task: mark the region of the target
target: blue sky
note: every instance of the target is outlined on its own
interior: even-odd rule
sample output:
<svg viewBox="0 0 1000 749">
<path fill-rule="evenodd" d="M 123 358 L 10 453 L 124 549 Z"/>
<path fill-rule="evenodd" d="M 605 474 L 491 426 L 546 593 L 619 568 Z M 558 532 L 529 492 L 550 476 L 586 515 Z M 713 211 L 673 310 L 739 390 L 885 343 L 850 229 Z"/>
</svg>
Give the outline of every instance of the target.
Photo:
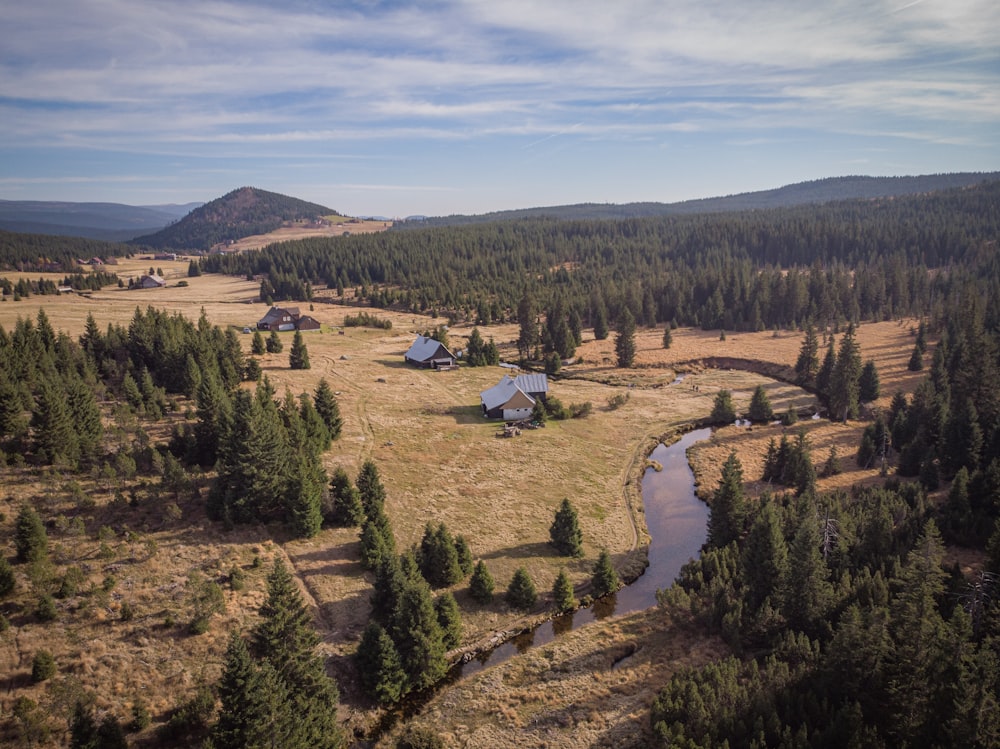
<svg viewBox="0 0 1000 749">
<path fill-rule="evenodd" d="M 794 182 L 848 174 L 895 175 L 1000 170 L 1000 4 L 994 0 L 835 0 L 823 4 L 790 0 L 545 0 L 382 2 L 175 0 L 31 0 L 0 5 L 0 199 L 154 203 L 207 201 L 246 184 L 311 200 L 352 215 L 440 215 L 581 202 L 671 201 L 771 188 Z"/>
</svg>

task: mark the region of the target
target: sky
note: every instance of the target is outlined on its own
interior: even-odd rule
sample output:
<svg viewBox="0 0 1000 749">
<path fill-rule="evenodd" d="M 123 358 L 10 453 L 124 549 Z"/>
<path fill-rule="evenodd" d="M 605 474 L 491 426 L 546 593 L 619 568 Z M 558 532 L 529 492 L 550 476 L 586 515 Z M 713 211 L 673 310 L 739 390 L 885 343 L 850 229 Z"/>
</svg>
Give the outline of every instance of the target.
<svg viewBox="0 0 1000 749">
<path fill-rule="evenodd" d="M 1000 3 L 995 0 L 753 0 L 429 0 L 421 2 L 286 0 L 31 0 L 0 3 L 0 199 L 116 202 L 137 205 L 209 201 L 241 186 L 252 186 L 323 204 L 346 215 L 442 215 L 588 202 L 674 201 L 739 193 L 827 177 L 860 174 L 878 176 L 1000 170 Z"/>
</svg>

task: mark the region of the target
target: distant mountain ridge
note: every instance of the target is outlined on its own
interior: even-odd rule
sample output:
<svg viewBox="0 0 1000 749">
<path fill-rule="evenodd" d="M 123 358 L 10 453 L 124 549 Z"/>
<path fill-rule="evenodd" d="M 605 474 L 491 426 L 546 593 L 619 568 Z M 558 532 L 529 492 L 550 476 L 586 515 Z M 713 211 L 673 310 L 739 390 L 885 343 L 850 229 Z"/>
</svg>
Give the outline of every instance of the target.
<svg viewBox="0 0 1000 749">
<path fill-rule="evenodd" d="M 620 204 L 587 203 L 511 210 L 471 215 L 456 215 L 441 217 L 411 217 L 395 224 L 393 230 L 431 226 L 444 226 L 543 217 L 565 220 L 620 219 L 679 214 L 711 213 L 776 208 L 853 199 L 871 199 L 916 194 L 970 186 L 984 182 L 1000 180 L 1000 172 L 966 173 L 892 177 L 849 176 L 827 178 L 788 185 L 774 189 L 671 203 L 643 202 Z"/>
<path fill-rule="evenodd" d="M 252 187 L 242 187 L 197 208 L 179 221 L 153 234 L 136 237 L 131 243 L 157 249 L 209 250 L 216 244 L 274 231 L 287 221 L 318 220 L 325 216 L 341 215 L 328 207 Z"/>
<path fill-rule="evenodd" d="M 18 201 L 0 200 L 0 229 L 16 232 L 80 237 L 111 241 L 124 241 L 140 235 L 156 231 L 177 220 L 201 203 L 191 203 L 180 205 L 132 206 L 123 204 L 96 202 Z"/>
</svg>

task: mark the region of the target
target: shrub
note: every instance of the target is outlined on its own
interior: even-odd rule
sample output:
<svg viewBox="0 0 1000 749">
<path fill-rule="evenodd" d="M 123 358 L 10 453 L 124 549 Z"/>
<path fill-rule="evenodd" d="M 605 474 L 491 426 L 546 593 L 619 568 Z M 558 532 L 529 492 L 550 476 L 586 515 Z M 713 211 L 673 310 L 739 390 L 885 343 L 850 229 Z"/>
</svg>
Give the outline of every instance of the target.
<svg viewBox="0 0 1000 749">
<path fill-rule="evenodd" d="M 618 393 L 608 398 L 608 408 L 611 410 L 615 410 L 623 406 L 628 402 L 630 395 L 629 393 Z"/>
<path fill-rule="evenodd" d="M 57 669 L 54 658 L 51 653 L 45 650 L 39 650 L 34 657 L 32 664 L 31 681 L 36 684 L 49 679 L 55 675 Z"/>
<path fill-rule="evenodd" d="M 592 403 L 588 401 L 580 404 L 570 404 L 570 412 L 571 418 L 584 418 L 588 416 L 592 413 L 593 409 Z"/>
</svg>

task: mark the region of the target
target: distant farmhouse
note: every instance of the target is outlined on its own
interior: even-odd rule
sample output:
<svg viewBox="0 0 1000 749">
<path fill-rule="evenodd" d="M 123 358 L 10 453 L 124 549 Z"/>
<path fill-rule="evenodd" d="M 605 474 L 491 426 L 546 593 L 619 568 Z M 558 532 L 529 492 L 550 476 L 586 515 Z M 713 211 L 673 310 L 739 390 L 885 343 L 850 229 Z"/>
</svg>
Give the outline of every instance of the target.
<svg viewBox="0 0 1000 749">
<path fill-rule="evenodd" d="M 501 418 L 508 421 L 516 421 L 530 417 L 536 402 L 545 402 L 548 390 L 547 378 L 545 374 L 521 374 L 513 377 L 505 374 L 497 385 L 480 393 L 483 415 L 487 418 Z"/>
<path fill-rule="evenodd" d="M 166 287 L 166 282 L 160 275 L 153 273 L 155 274 L 144 275 L 140 278 L 137 287 L 145 289 Z"/>
<path fill-rule="evenodd" d="M 270 331 L 287 331 L 296 330 L 307 331 L 320 329 L 321 325 L 316 319 L 308 315 L 301 315 L 298 307 L 282 307 L 272 306 L 264 317 L 256 323 L 257 330 Z"/>
<path fill-rule="evenodd" d="M 432 338 L 419 335 L 404 356 L 406 363 L 423 368 L 449 368 L 455 366 L 456 356 L 438 341 Z"/>
</svg>

